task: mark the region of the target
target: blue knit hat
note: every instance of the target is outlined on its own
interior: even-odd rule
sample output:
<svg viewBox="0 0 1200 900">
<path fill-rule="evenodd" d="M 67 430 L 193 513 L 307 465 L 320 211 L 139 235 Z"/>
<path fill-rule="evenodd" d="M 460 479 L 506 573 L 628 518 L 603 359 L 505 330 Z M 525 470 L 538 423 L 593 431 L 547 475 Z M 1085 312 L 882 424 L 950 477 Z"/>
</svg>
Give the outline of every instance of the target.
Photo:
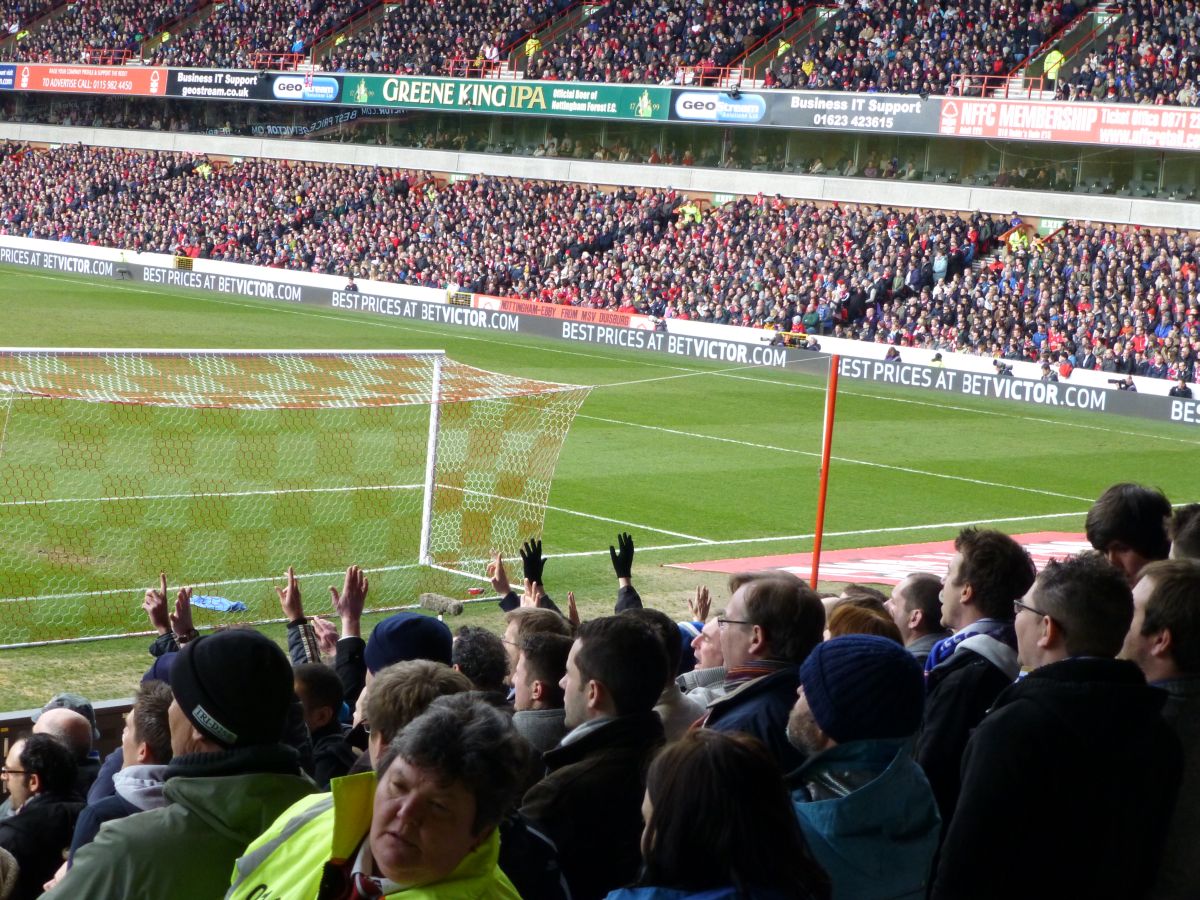
<svg viewBox="0 0 1200 900">
<path fill-rule="evenodd" d="M 859 740 L 909 737 L 917 731 L 923 714 L 924 690 L 922 668 L 912 655 L 894 640 L 874 635 L 853 634 L 835 638 L 818 645 L 800 667 L 800 681 L 816 723 L 824 733 L 839 743 Z"/>
<path fill-rule="evenodd" d="M 444 623 L 433 617 L 411 612 L 401 612 L 387 618 L 376 624 L 366 645 L 364 657 L 368 669 L 373 673 L 397 662 L 410 660 L 425 659 L 450 665 L 453 638 L 449 628 Z"/>
</svg>

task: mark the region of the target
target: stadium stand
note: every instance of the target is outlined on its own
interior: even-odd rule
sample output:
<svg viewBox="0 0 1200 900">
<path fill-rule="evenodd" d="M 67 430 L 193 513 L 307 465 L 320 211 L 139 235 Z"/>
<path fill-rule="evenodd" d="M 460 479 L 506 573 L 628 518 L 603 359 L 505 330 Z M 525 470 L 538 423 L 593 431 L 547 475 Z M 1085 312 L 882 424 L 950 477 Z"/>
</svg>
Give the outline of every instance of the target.
<svg viewBox="0 0 1200 900">
<path fill-rule="evenodd" d="M 1058 96 L 1063 99 L 1134 103 L 1158 103 L 1195 107 L 1200 101 L 1200 13 L 1195 2 L 1164 2 L 1160 0 L 1133 0 L 1125 5 L 1125 15 L 1116 27 L 1104 36 L 1103 44 L 1090 52 L 1082 64 L 1058 84 Z"/>
<path fill-rule="evenodd" d="M 280 55 L 304 53 L 322 36 L 373 2 L 368 0 L 347 4 L 318 0 L 297 3 L 286 0 L 241 0 L 216 5 L 213 12 L 194 25 L 158 45 L 150 59 L 156 64 L 179 66 L 215 66 L 253 69 L 259 64 L 255 54 Z M 287 67 L 276 62 L 273 68 Z"/>
<path fill-rule="evenodd" d="M 447 0 L 436 4 L 413 1 L 391 5 L 387 15 L 335 47 L 327 63 L 328 68 L 347 71 L 400 72 L 411 74 L 447 74 L 463 64 L 476 60 L 498 62 L 503 50 L 569 7 L 569 0 L 538 0 L 516 4 L 498 1 Z"/>
<path fill-rule="evenodd" d="M 15 43 L 12 58 L 22 61 L 113 62 L 112 52 L 136 52 L 142 42 L 154 36 L 166 25 L 193 11 L 202 4 L 197 0 L 174 0 L 164 5 L 151 5 L 135 0 L 81 0 L 67 7 L 60 15 L 49 17 Z M 109 51 L 109 55 L 102 60 L 92 58 L 95 51 Z"/>
<path fill-rule="evenodd" d="M 680 2 L 666 4 L 652 0 L 635 0 L 609 3 L 589 18 L 583 27 L 530 56 L 528 77 L 565 80 L 652 83 L 673 82 L 681 68 L 717 68 L 726 66 L 766 34 L 794 14 L 794 7 L 784 0 L 757 0 L 747 3 L 714 3 Z"/>
<path fill-rule="evenodd" d="M 853 4 L 810 44 L 778 59 L 765 76 L 768 87 L 937 94 L 953 93 L 962 76 L 1004 75 L 1016 68 L 1052 35 L 1076 18 L 1085 0 L 1061 2 L 1041 0 L 1015 0 L 999 5 L 981 0 L 950 4 L 911 0 L 894 3 L 868 1 Z"/>
<path fill-rule="evenodd" d="M 674 191 L 619 190 L 479 176 L 445 185 L 425 173 L 253 159 L 227 165 L 188 155 L 70 146 L 48 151 L 16 150 L 0 163 L 0 225 L 10 234 L 170 253 L 440 287 L 453 283 L 476 292 L 714 322 L 829 334 L 903 346 L 920 346 L 1031 360 L 1094 356 L 1092 367 L 1162 378 L 1191 377 L 1200 343 L 1195 280 L 1198 264 L 1194 240 L 1182 234 L 1072 224 L 1046 240 L 998 242 L 1018 220 L 980 214 L 809 203 L 758 196 L 707 209 Z"/>
</svg>

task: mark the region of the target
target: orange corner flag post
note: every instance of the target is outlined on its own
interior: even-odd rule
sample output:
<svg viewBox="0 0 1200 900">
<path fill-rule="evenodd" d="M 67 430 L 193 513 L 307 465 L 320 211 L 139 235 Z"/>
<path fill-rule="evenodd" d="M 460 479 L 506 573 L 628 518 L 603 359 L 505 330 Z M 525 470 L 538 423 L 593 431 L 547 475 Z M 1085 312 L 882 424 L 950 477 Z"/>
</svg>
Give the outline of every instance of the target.
<svg viewBox="0 0 1200 900">
<path fill-rule="evenodd" d="M 825 405 L 818 504 L 812 556 L 811 583 L 813 590 L 817 589 L 826 504 L 828 481 L 835 414 L 840 357 L 835 354 L 831 358 Z"/>
</svg>

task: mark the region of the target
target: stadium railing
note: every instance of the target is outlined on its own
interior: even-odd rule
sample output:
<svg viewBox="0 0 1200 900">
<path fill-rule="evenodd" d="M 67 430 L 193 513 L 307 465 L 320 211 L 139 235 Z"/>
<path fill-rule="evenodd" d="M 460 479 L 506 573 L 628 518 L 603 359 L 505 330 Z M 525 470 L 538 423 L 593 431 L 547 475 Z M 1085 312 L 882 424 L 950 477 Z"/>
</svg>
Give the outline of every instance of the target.
<svg viewBox="0 0 1200 900">
<path fill-rule="evenodd" d="M 307 60 L 303 53 L 258 51 L 249 56 L 249 66 L 254 69 L 267 69 L 275 71 L 289 71 L 294 70 Z"/>
<path fill-rule="evenodd" d="M 1042 76 L 1022 78 L 1005 75 L 965 75 L 958 78 L 948 95 L 953 96 L 993 97 L 1007 99 L 1040 99 L 1043 91 L 1044 80 Z"/>
<path fill-rule="evenodd" d="M 132 52 L 124 48 L 88 48 L 84 54 L 84 62 L 95 65 L 123 65 L 133 56 Z"/>
<path fill-rule="evenodd" d="M 339 37 L 348 38 L 381 20 L 387 13 L 388 7 L 404 2 L 404 0 L 384 0 L 382 2 L 369 5 L 355 13 L 335 27 L 328 30 L 315 41 L 310 49 L 311 57 L 314 63 L 324 58 L 339 45 Z"/>
</svg>

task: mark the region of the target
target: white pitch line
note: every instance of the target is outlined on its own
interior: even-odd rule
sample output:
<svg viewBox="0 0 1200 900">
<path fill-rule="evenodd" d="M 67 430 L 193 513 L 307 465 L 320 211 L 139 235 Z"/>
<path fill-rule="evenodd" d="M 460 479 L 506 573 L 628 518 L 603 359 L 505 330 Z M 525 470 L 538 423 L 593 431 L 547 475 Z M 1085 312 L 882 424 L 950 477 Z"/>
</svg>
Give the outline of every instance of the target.
<svg viewBox="0 0 1200 900">
<path fill-rule="evenodd" d="M 98 596 L 108 596 L 144 592 L 147 586 L 143 585 L 139 587 L 55 594 L 24 598 L 18 597 L 0 598 L 0 603 L 9 603 Z M 192 586 L 212 587 L 269 582 L 282 583 L 283 575 L 193 582 Z M 363 572 L 384 572 L 406 570 L 420 567 L 419 563 L 406 564 L 371 568 L 364 568 Z M 326 572 L 304 573 L 296 577 L 301 579 L 335 577 L 344 575 L 344 569 Z"/>
<path fill-rule="evenodd" d="M 210 498 L 288 495 L 293 494 L 341 493 L 364 491 L 417 490 L 425 488 L 423 484 L 400 485 L 348 486 L 322 488 L 313 488 L 187 493 L 97 497 L 89 498 L 63 498 L 39 500 L 1 501 L 0 507 L 10 507 L 78 503 L 93 503 Z"/>
<path fill-rule="evenodd" d="M 832 461 L 899 472 L 933 478 L 963 482 L 981 486 L 993 487 L 1059 498 L 1091 502 L 1093 498 L 1080 497 L 1063 493 L 972 478 L 838 456 L 831 456 Z M 649 430 L 686 437 L 702 439 L 759 449 L 788 453 L 810 457 L 820 458 L 821 454 L 816 452 L 717 436 L 584 414 L 579 412 L 578 418 Z"/>
<path fill-rule="evenodd" d="M 840 537 L 861 536 L 986 525 L 1082 517 L 1086 515 L 1087 509 L 1075 512 L 990 518 L 961 521 L 825 532 L 824 537 Z M 681 543 L 636 547 L 637 553 L 663 552 L 704 547 L 720 547 L 810 540 L 815 537 L 815 533 L 770 537 L 759 537 L 718 540 L 702 543 Z M 583 558 L 609 555 L 606 550 L 554 553 L 548 558 Z M 484 564 L 489 560 L 463 560 L 463 564 Z"/>
<path fill-rule="evenodd" d="M 439 484 L 438 487 L 443 489 L 458 490 L 466 494 L 502 500 L 519 505 L 530 506 L 592 520 L 605 522 L 639 530 L 654 532 L 697 542 L 701 545 L 711 544 L 716 542 L 702 537 L 608 517 L 550 505 L 540 505 L 533 502 L 517 498 L 511 498 L 456 486 Z"/>
</svg>

